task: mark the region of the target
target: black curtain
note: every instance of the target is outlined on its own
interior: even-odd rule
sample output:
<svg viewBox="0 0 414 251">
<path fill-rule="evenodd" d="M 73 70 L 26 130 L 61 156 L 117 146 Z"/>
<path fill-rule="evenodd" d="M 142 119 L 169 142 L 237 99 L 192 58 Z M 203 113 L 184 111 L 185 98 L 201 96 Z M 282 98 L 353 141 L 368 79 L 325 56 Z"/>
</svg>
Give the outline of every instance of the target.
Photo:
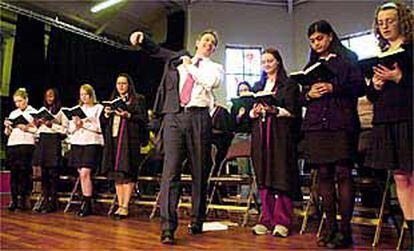
<svg viewBox="0 0 414 251">
<path fill-rule="evenodd" d="M 178 51 L 183 49 L 184 48 L 185 26 L 185 18 L 186 18 L 184 10 L 178 10 L 168 14 L 167 19 L 167 37 L 165 42 L 163 46 L 172 50 Z"/>
<path fill-rule="evenodd" d="M 145 95 L 149 101 L 147 106 L 150 106 L 158 84 L 159 80 L 155 83 L 153 81 L 146 79 L 148 70 L 148 58 L 144 56 L 141 52 L 118 49 L 114 47 L 91 40 L 81 36 L 58 29 L 52 28 L 50 35 L 47 64 L 49 73 L 49 78 L 48 85 L 56 87 L 61 94 L 63 104 L 67 106 L 75 105 L 79 96 L 79 86 L 83 83 L 89 83 L 93 85 L 99 100 L 104 100 L 109 98 L 110 94 L 115 87 L 115 80 L 117 75 L 122 72 L 130 74 L 134 80 L 136 89 L 140 93 Z"/>
<path fill-rule="evenodd" d="M 46 81 L 45 76 L 45 42 L 44 35 L 45 33 L 44 24 L 33 19 L 19 15 L 17 19 L 13 56 L 9 99 L 12 100 L 12 95 L 17 88 L 21 87 L 25 87 L 29 93 L 29 103 L 33 106 L 37 108 L 42 104 L 43 90 Z M 7 110 L 14 109 L 14 105 L 9 100 Z"/>
</svg>

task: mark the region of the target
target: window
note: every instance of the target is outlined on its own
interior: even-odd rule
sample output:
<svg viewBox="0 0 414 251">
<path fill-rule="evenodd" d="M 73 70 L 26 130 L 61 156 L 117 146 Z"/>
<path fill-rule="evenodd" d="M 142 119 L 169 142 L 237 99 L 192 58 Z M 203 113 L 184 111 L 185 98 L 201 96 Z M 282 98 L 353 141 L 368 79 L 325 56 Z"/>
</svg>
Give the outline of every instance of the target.
<svg viewBox="0 0 414 251">
<path fill-rule="evenodd" d="M 260 79 L 260 75 L 261 69 L 260 60 L 262 48 L 257 46 L 256 47 L 246 46 L 226 46 L 225 55 L 225 63 L 226 71 L 225 78 L 227 97 L 227 101 L 236 96 L 237 92 L 237 84 L 242 81 L 247 81 L 251 86 Z"/>
<path fill-rule="evenodd" d="M 341 39 L 342 44 L 353 51 L 357 54 L 359 59 L 362 59 L 371 57 L 377 55 L 380 51 L 377 40 L 372 32 L 362 32 L 364 33 L 359 33 L 350 35 Z"/>
</svg>

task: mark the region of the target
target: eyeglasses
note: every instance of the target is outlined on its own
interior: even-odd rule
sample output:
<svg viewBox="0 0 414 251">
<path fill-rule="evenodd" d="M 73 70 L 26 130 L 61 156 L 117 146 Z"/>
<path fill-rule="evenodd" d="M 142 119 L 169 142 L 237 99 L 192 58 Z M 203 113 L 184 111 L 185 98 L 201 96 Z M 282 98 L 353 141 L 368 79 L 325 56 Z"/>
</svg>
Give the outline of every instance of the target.
<svg viewBox="0 0 414 251">
<path fill-rule="evenodd" d="M 383 20 L 378 20 L 377 23 L 378 27 L 382 27 L 386 25 L 389 26 L 393 25 L 397 23 L 397 19 L 387 19 Z"/>
</svg>

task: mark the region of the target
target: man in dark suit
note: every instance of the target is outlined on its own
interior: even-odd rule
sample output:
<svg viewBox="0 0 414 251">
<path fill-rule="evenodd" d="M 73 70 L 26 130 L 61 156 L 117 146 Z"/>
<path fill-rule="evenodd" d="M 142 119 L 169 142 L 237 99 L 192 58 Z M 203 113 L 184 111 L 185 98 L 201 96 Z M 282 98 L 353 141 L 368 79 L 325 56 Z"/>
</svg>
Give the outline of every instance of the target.
<svg viewBox="0 0 414 251">
<path fill-rule="evenodd" d="M 163 139 L 165 155 L 161 184 L 160 204 L 161 212 L 161 242 L 165 244 L 174 244 L 174 233 L 178 226 L 177 208 L 180 194 L 180 187 L 181 167 L 183 160 L 187 158 L 190 164 L 192 173 L 192 204 L 191 223 L 188 230 L 191 235 L 202 233 L 202 226 L 205 219 L 206 205 L 206 189 L 209 170 L 211 163 L 211 137 L 212 127 L 208 107 L 213 101 L 213 90 L 219 86 L 223 73 L 223 67 L 210 59 L 218 44 L 218 34 L 212 30 L 206 30 L 199 35 L 195 43 L 196 51 L 195 56 L 191 57 L 187 51 L 175 52 L 165 49 L 154 43 L 140 31 L 132 33 L 129 39 L 133 45 L 140 45 L 143 50 L 153 57 L 162 60 L 165 64 L 163 76 L 158 90 L 154 107 L 155 113 L 163 116 L 164 124 Z"/>
</svg>

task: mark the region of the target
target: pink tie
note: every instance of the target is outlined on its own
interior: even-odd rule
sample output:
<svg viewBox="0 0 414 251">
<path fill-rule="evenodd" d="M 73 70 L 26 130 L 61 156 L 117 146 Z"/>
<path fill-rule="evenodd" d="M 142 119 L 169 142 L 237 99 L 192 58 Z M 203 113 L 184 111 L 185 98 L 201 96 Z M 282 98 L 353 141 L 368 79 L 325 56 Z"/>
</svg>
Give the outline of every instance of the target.
<svg viewBox="0 0 414 251">
<path fill-rule="evenodd" d="M 183 87 L 180 94 L 180 102 L 181 106 L 184 106 L 188 104 L 191 98 L 191 95 L 192 91 L 195 81 L 193 77 L 190 73 L 188 73 Z M 198 67 L 200 62 L 203 59 L 199 58 L 196 61 L 195 66 Z"/>
</svg>

